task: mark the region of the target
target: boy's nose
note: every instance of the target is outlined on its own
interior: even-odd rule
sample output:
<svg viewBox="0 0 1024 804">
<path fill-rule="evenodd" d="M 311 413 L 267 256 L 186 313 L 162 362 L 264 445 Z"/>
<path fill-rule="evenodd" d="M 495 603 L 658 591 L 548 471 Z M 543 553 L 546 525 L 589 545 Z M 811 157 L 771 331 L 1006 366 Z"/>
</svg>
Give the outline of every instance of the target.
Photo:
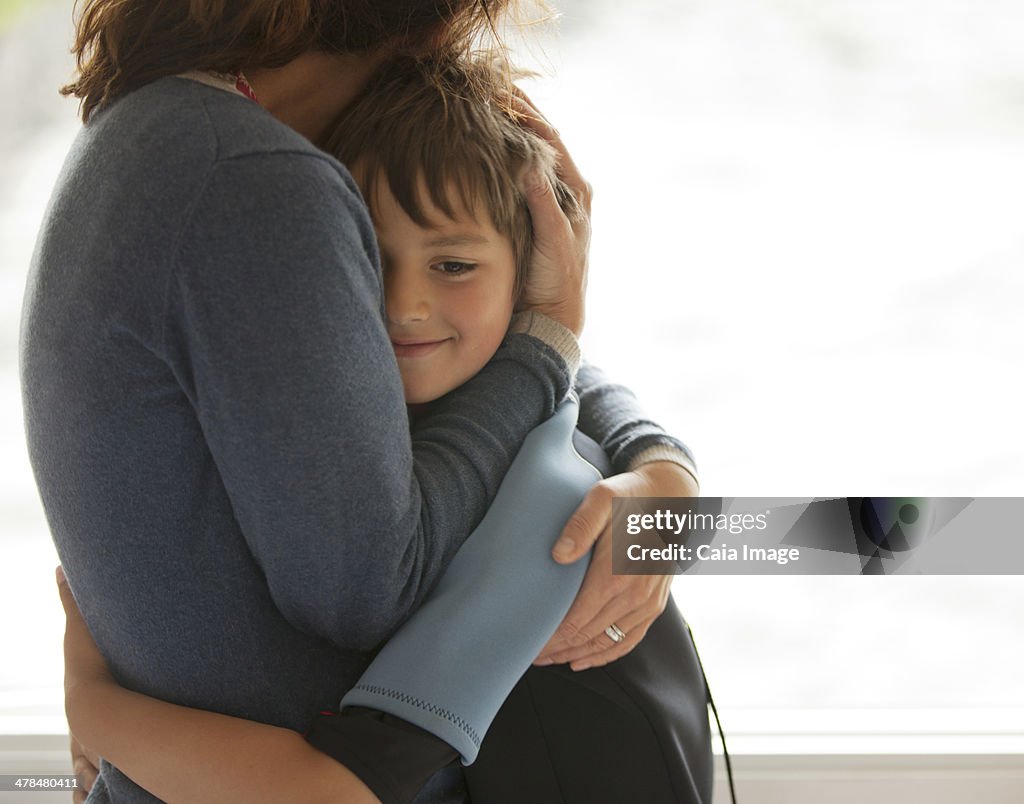
<svg viewBox="0 0 1024 804">
<path fill-rule="evenodd" d="M 424 321 L 430 317 L 430 307 L 428 295 L 418 282 L 413 279 L 396 276 L 396 272 L 391 272 L 390 276 L 385 276 L 385 301 L 386 315 L 389 321 L 394 324 L 406 324 Z"/>
</svg>

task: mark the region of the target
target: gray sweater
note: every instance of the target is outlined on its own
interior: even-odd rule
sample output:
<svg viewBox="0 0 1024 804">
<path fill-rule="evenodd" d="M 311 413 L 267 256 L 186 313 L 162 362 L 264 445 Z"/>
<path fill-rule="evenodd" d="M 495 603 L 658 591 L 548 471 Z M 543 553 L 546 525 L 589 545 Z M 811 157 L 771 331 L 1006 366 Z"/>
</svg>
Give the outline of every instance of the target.
<svg viewBox="0 0 1024 804">
<path fill-rule="evenodd" d="M 396 362 L 382 321 L 382 286 L 373 228 L 355 185 L 345 168 L 248 100 L 185 79 L 166 78 L 134 92 L 100 113 L 83 129 L 65 163 L 39 237 L 26 294 L 21 343 L 25 418 L 32 463 L 56 547 L 88 624 L 121 683 L 171 701 L 303 730 L 314 712 L 336 703 L 362 672 L 375 650 L 413 612 L 487 508 L 520 444 L 568 393 L 571 372 L 557 350 L 530 334 L 510 335 L 489 366 L 408 428 Z M 629 393 L 586 368 L 580 373 L 583 429 L 608 449 L 618 469 L 654 446 L 683 447 L 642 417 Z M 149 800 L 128 778 L 105 767 L 97 799 Z"/>
</svg>

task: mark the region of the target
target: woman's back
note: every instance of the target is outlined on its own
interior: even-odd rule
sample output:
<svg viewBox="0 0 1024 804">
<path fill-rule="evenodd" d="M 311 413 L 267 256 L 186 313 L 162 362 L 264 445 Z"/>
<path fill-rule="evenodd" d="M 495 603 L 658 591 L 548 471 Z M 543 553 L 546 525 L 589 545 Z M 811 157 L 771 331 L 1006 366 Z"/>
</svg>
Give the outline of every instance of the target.
<svg viewBox="0 0 1024 804">
<path fill-rule="evenodd" d="M 174 321 L 207 314 L 200 301 L 182 293 L 175 263 L 193 216 L 219 180 L 230 194 L 230 178 L 240 183 L 247 160 L 261 181 L 329 179 L 344 193 L 347 173 L 249 100 L 187 80 L 169 77 L 130 94 L 97 115 L 81 132 L 58 183 L 33 261 L 22 331 L 22 367 L 27 429 L 33 465 L 57 548 L 87 621 L 117 675 L 128 687 L 169 700 L 294 728 L 305 729 L 312 712 L 335 703 L 361 673 L 366 656 L 301 630 L 287 620 L 269 591 L 262 567 L 244 540 L 239 522 L 238 489 L 228 487 L 201 420 L 213 403 L 196 378 L 217 368 L 219 344 L 198 342 L 175 331 Z M 107 771 L 103 781 L 117 800 L 149 800 L 127 777 Z M 248 245 L 232 237 L 227 229 L 221 247 L 244 253 Z M 227 275 L 218 284 L 228 294 L 234 281 L 257 281 L 256 277 Z M 242 212 L 260 200 L 239 194 L 236 205 Z M 228 299 L 211 297 L 205 303 L 227 307 Z M 369 228 L 368 218 L 352 224 Z M 324 593 L 325 612 L 332 596 Z"/>
</svg>

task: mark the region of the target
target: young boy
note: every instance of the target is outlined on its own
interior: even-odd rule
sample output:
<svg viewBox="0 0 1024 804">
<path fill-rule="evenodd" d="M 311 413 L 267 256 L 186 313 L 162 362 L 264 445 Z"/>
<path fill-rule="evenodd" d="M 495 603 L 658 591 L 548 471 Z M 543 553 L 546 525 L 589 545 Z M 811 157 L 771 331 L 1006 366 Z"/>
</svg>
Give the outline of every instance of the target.
<svg viewBox="0 0 1024 804">
<path fill-rule="evenodd" d="M 493 63 L 479 59 L 441 66 L 404 59 L 388 64 L 337 121 L 323 146 L 351 169 L 374 219 L 384 274 L 387 324 L 412 415 L 469 379 L 489 361 L 504 337 L 526 275 L 532 244 L 530 217 L 517 180 L 527 170 L 545 174 L 570 220 L 581 214 L 574 196 L 556 177 L 554 152 L 546 142 L 516 123 L 502 102 L 508 78 Z M 705 682 L 683 620 L 671 603 L 634 652 L 604 667 L 574 673 L 567 665 L 529 668 L 497 715 L 475 761 L 465 769 L 472 799 L 485 802 L 520 801 L 709 801 L 711 776 Z M 575 449 L 606 475 L 609 461 L 595 444 L 577 431 L 572 435 Z M 386 708 L 381 697 L 358 698 L 356 703 Z M 530 516 L 524 512 L 521 526 L 529 528 Z"/>
</svg>

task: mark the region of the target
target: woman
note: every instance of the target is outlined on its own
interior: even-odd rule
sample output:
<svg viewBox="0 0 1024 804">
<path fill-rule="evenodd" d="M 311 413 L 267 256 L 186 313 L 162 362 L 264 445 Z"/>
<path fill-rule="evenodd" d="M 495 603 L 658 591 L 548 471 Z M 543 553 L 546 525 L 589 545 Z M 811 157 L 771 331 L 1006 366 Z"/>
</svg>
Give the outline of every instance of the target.
<svg viewBox="0 0 1024 804">
<path fill-rule="evenodd" d="M 79 30 L 80 80 L 72 87 L 89 122 L 67 161 L 40 238 L 26 299 L 23 362 L 26 418 L 33 464 L 55 540 L 85 616 L 119 679 L 139 692 L 294 729 L 304 729 L 310 713 L 337 700 L 365 667 L 370 652 L 420 603 L 487 505 L 518 444 L 566 395 L 579 359 L 575 338 L 582 325 L 588 223 L 570 226 L 544 182 L 526 188 L 537 237 L 524 317 L 492 363 L 409 435 L 391 348 L 380 321 L 380 286 L 372 228 L 349 175 L 310 146 L 384 58 L 397 49 L 461 47 L 500 9 L 496 4 L 413 2 L 382 4 L 286 0 L 175 3 L 93 1 L 86 4 Z M 547 651 L 561 659 L 608 661 L 633 647 L 656 615 L 634 590 L 611 584 L 607 566 L 594 565 L 579 601 Z M 345 768 L 286 735 L 288 755 L 320 796 L 328 789 L 356 800 L 370 793 Z M 623 493 L 657 496 L 693 493 L 693 481 L 673 466 L 653 462 L 619 483 Z M 563 559 L 581 556 L 604 528 L 608 489 L 587 501 L 566 530 L 576 538 Z M 645 613 L 624 640 L 614 645 L 599 614 L 641 610 Z M 143 798 L 130 780 L 107 766 L 97 786 L 112 798 Z M 622 408 L 613 405 L 592 434 L 603 444 L 623 426 Z M 648 431 L 632 442 L 632 458 L 675 442 Z M 266 775 L 268 796 L 296 797 L 295 781 Z M 478 427 L 452 434 L 444 421 L 470 410 Z M 590 194 L 565 154 L 565 174 L 585 206 Z M 567 644 L 572 625 L 586 638 Z"/>
</svg>

